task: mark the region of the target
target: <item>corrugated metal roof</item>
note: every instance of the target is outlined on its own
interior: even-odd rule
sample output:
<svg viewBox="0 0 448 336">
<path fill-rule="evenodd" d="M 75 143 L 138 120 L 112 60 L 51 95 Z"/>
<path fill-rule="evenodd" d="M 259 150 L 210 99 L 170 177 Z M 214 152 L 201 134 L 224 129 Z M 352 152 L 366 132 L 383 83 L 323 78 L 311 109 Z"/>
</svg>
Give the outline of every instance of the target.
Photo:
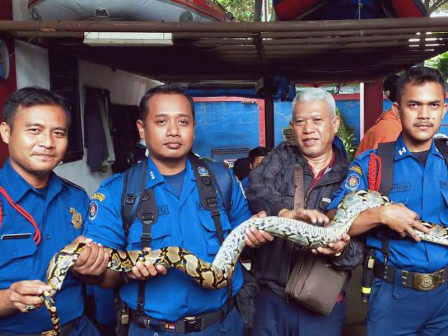
<svg viewBox="0 0 448 336">
<path fill-rule="evenodd" d="M 29 21 L 0 21 L 0 34 L 9 34 L 26 41 L 81 58 L 164 81 L 238 80 L 255 81 L 261 77 L 283 75 L 293 82 L 334 81 L 340 82 L 373 80 L 416 64 L 448 50 L 448 18 L 420 18 L 416 19 L 392 19 L 282 22 L 264 23 L 179 23 L 80 21 L 43 22 Z M 83 44 L 83 34 L 88 31 L 101 32 L 170 32 L 173 37 L 173 46 L 147 46 L 129 47 L 120 46 L 96 47 Z"/>
</svg>

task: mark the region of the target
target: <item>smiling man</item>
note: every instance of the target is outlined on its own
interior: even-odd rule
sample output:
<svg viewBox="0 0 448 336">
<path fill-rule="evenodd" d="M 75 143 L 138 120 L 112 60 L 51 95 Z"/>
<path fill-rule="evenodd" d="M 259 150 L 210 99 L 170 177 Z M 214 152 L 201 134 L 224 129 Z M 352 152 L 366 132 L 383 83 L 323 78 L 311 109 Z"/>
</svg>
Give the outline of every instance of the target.
<svg viewBox="0 0 448 336">
<path fill-rule="evenodd" d="M 85 191 L 69 182 L 58 177 L 53 170 L 62 160 L 67 148 L 68 138 L 69 114 L 62 97 L 48 90 L 36 87 L 28 87 L 16 91 L 7 98 L 3 107 L 3 120 L 0 126 L 1 137 L 8 146 L 9 158 L 0 171 L 0 303 L 0 335 L 40 335 L 52 329 L 49 313 L 43 305 L 43 301 L 39 296 L 43 290 L 52 290 L 45 282 L 47 267 L 52 256 L 79 235 L 88 209 L 88 197 Z M 84 305 L 82 299 L 73 300 L 73 298 L 82 298 L 82 286 L 70 273 L 61 290 L 56 294 L 55 299 L 58 303 L 58 311 L 62 328 L 61 334 L 73 336 L 95 336 L 99 334 L 88 319 L 83 316 Z"/>
<path fill-rule="evenodd" d="M 333 145 L 333 139 L 339 127 L 339 120 L 335 112 L 335 101 L 331 94 L 320 88 L 307 88 L 297 94 L 292 104 L 292 119 L 290 124 L 294 134 L 297 146 L 285 142 L 273 149 L 257 168 L 250 173 L 247 195 L 251 209 L 255 212 L 265 210 L 269 215 L 297 219 L 321 226 L 330 222 L 325 213 L 333 194 L 345 176 L 348 163 L 337 147 Z M 256 300 L 256 311 L 252 336 L 272 336 L 277 335 L 304 336 L 308 335 L 333 336 L 340 335 L 345 318 L 345 307 L 342 292 L 333 310 L 328 317 L 312 311 L 303 305 L 286 296 L 285 287 L 296 263 L 310 255 L 296 244 L 283 239 L 277 238 L 256 250 L 253 262 L 253 271 L 261 287 L 260 292 Z M 326 248 L 320 248 L 313 252 L 328 255 L 328 262 L 341 269 L 350 270 L 362 262 L 363 245 L 350 239 L 346 234 L 342 239 Z M 294 176 L 297 164 L 301 169 L 302 185 L 296 187 Z M 301 200 L 295 200 L 294 196 L 298 188 L 303 190 Z M 295 206 L 296 201 L 301 201 L 299 207 Z M 247 240 L 252 239 L 251 235 L 247 233 Z"/>
<path fill-rule="evenodd" d="M 353 236 L 367 232 L 367 246 L 373 250 L 375 261 L 373 272 L 375 279 L 372 289 L 368 312 L 367 335 L 446 335 L 448 331 L 448 247 L 420 241 L 414 230 L 427 231 L 418 219 L 448 226 L 448 168 L 442 153 L 447 149 L 446 142 L 435 143 L 433 136 L 438 131 L 447 107 L 445 100 L 445 81 L 437 70 L 425 67 L 412 67 L 403 74 L 397 83 L 397 102 L 392 106 L 399 115 L 402 123 L 402 131 L 397 141 L 386 145 L 380 145 L 379 150 L 363 152 L 352 164 L 347 177 L 330 207 L 335 208 L 346 193 L 362 189 L 379 189 L 387 194 L 394 204 L 365 211 L 360 214 L 353 224 L 349 232 Z M 381 155 L 386 148 L 390 148 L 388 155 Z M 381 173 L 380 166 L 389 167 Z"/>
</svg>

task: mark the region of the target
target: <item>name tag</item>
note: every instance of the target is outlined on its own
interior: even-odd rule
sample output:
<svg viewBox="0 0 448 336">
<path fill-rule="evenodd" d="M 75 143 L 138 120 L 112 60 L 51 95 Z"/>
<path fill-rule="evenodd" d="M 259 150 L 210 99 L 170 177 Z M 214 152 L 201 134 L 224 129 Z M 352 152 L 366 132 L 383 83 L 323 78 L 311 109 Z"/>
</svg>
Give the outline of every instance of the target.
<svg viewBox="0 0 448 336">
<path fill-rule="evenodd" d="M 411 189 L 411 188 L 410 184 L 394 184 L 391 190 L 391 192 L 397 192 L 410 191 Z"/>
</svg>

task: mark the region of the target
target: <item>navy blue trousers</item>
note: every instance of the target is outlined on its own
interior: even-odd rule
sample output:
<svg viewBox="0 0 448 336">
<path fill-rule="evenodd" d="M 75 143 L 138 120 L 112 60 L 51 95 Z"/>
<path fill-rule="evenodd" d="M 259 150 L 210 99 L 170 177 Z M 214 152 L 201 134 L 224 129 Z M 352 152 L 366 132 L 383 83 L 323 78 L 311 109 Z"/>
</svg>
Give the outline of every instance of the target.
<svg viewBox="0 0 448 336">
<path fill-rule="evenodd" d="M 376 279 L 372 291 L 369 303 L 367 322 L 367 336 L 387 335 L 392 336 L 404 335 L 409 336 L 414 335 L 425 336 L 434 335 L 432 336 L 448 335 L 448 284 L 444 284 L 437 288 L 430 291 L 419 291 L 414 289 L 403 287 L 401 283 L 401 276 L 396 276 L 397 281 L 393 284 Z"/>
<path fill-rule="evenodd" d="M 341 335 L 343 326 L 345 319 L 345 304 L 343 301 L 336 304 L 330 315 L 326 316 L 315 313 L 300 304 L 292 302 L 287 304 L 284 299 L 275 294 L 267 288 L 263 288 L 258 295 L 255 304 L 255 316 L 251 336 L 336 336 Z"/>
<path fill-rule="evenodd" d="M 85 317 L 82 317 L 76 329 L 68 334 L 70 335 L 68 336 L 98 336 L 100 335 L 98 331 L 90 320 L 84 316 Z"/>
<path fill-rule="evenodd" d="M 131 323 L 128 335 L 131 336 L 199 336 L 243 336 L 244 328 L 243 321 L 237 309 L 235 307 L 224 319 L 210 326 L 199 332 L 191 333 L 180 334 L 172 331 L 162 331 L 156 330 L 149 328 L 140 328 L 137 324 Z"/>
</svg>

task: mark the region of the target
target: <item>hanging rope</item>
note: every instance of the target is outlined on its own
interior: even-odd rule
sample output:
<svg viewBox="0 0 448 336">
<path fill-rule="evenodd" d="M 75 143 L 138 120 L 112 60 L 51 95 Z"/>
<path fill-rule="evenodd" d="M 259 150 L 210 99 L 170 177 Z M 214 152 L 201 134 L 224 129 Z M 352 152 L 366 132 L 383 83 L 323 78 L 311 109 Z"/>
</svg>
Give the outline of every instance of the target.
<svg viewBox="0 0 448 336">
<path fill-rule="evenodd" d="M 381 158 L 377 155 L 373 153 L 370 156 L 370 158 L 368 166 L 368 178 L 369 190 L 371 190 L 378 191 L 381 179 L 381 175 L 382 167 Z"/>
<path fill-rule="evenodd" d="M 41 232 L 36 222 L 32 216 L 22 207 L 18 204 L 14 203 L 14 202 L 4 188 L 0 186 L 0 192 L 14 209 L 18 212 L 23 216 L 31 223 L 35 230 L 35 232 L 33 236 L 33 240 L 34 240 L 36 245 L 40 244 L 41 238 Z M 0 228 L 2 223 L 3 217 L 3 212 L 0 204 Z"/>
</svg>

